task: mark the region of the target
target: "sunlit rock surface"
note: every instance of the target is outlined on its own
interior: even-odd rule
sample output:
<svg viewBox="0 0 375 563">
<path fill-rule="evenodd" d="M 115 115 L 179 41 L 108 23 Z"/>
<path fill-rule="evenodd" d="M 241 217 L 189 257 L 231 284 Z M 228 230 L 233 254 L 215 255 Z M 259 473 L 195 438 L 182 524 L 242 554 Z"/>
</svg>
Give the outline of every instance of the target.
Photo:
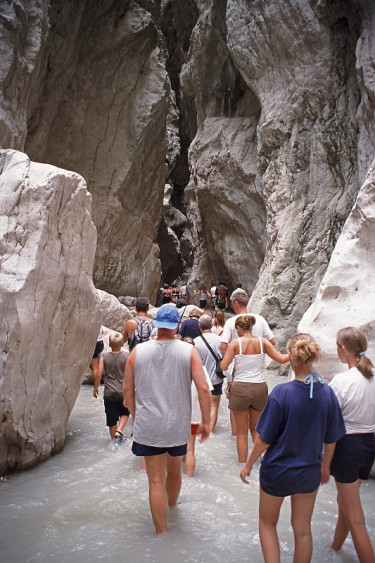
<svg viewBox="0 0 375 563">
<path fill-rule="evenodd" d="M 101 320 L 103 325 L 110 328 L 113 331 L 117 331 L 122 332 L 125 322 L 133 317 L 133 316 L 127 307 L 118 300 L 115 296 L 101 290 L 97 290 L 99 298 L 99 305 Z"/>
<path fill-rule="evenodd" d="M 144 294 L 156 295 L 161 273 L 158 248 L 156 240 L 160 218 L 167 166 L 168 138 L 166 129 L 167 117 L 174 110 L 169 80 L 165 67 L 166 54 L 157 21 L 157 7 L 151 2 L 60 2 L 44 0 L 37 4 L 21 1 L 0 9 L 7 14 L 1 22 L 5 43 L 3 48 L 6 58 L 2 63 L 4 99 L 0 113 L 6 126 L 6 134 L 1 141 L 3 146 L 25 150 L 31 159 L 47 162 L 83 175 L 93 196 L 93 220 L 97 228 L 98 238 L 94 277 L 96 287 L 117 295 Z M 170 134 L 170 145 L 176 144 L 176 139 Z"/>
<path fill-rule="evenodd" d="M 188 281 L 188 295 L 200 284 L 225 279 L 230 289 L 239 282 L 252 294 L 250 309 L 265 315 L 281 344 L 296 330 L 299 321 L 316 294 L 338 238 L 375 155 L 375 68 L 373 42 L 375 23 L 375 3 L 371 0 L 344 2 L 294 0 L 207 0 L 76 2 L 14 0 L 0 3 L 0 144 L 25 151 L 32 158 L 78 172 L 83 176 L 93 197 L 92 215 L 99 234 L 93 279 L 97 287 L 116 296 L 148 295 L 153 302 L 161 281 Z M 162 207 L 166 183 L 170 186 L 169 202 Z"/>
<path fill-rule="evenodd" d="M 370 31 L 365 25 L 361 31 L 361 18 L 366 14 L 347 4 L 333 13 L 329 3 L 322 2 L 314 6 L 306 0 L 298 3 L 287 1 L 250 3 L 240 0 L 228 0 L 224 14 L 220 12 L 220 3 L 201 2 L 199 18 L 192 37 L 191 55 L 182 72 L 183 93 L 194 98 L 197 111 L 197 132 L 190 147 L 189 158 L 192 173 L 187 193 L 201 245 L 195 257 L 192 279 L 196 280 L 202 271 L 208 276 L 208 271 L 232 284 L 240 281 L 252 294 L 250 308 L 265 316 L 281 342 L 295 332 L 298 322 L 317 290 L 342 227 L 354 203 L 358 189 L 358 158 L 364 147 L 359 147 L 357 111 L 360 101 L 360 85 L 357 79 L 356 47 Z M 372 58 L 367 48 L 367 67 Z M 368 78 L 367 87 L 373 86 Z"/>
<path fill-rule="evenodd" d="M 330 379 L 337 373 L 345 371 L 346 367 L 338 359 L 336 349 L 336 335 L 339 329 L 350 326 L 360 327 L 365 333 L 369 342 L 368 355 L 375 365 L 375 307 L 374 290 L 375 268 L 375 161 L 362 187 L 352 211 L 348 218 L 331 258 L 329 265 L 314 302 L 305 314 L 299 324 L 299 330 L 310 333 L 316 338 L 322 349 L 323 357 L 319 365 L 319 370 L 325 378 Z"/>
<path fill-rule="evenodd" d="M 0 151 L 0 414 L 0 474 L 9 470 L 26 468 L 61 450 L 65 440 L 67 421 L 79 391 L 82 376 L 91 359 L 100 325 L 97 294 L 92 282 L 92 271 L 97 233 L 90 217 L 91 197 L 82 178 L 76 174 L 47 165 L 30 162 L 25 154 L 15 151 Z"/>
</svg>

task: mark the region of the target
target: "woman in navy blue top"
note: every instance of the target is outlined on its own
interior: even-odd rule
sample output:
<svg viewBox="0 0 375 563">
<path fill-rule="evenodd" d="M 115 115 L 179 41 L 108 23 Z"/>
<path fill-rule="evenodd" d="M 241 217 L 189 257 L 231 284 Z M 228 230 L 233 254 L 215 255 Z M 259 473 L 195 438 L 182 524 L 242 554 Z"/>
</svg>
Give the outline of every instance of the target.
<svg viewBox="0 0 375 563">
<path fill-rule="evenodd" d="M 258 434 L 246 464 L 241 471 L 241 479 L 246 483 L 255 462 L 266 449 L 261 465 L 260 474 L 259 531 L 265 561 L 275 563 L 280 561 L 280 550 L 276 528 L 282 503 L 285 496 L 291 496 L 291 520 L 295 541 L 295 551 L 294 560 L 300 563 L 311 561 L 312 552 L 311 519 L 319 484 L 328 482 L 330 473 L 330 464 L 334 452 L 335 442 L 345 434 L 345 427 L 339 405 L 334 393 L 313 370 L 312 364 L 320 359 L 320 349 L 315 340 L 308 334 L 298 334 L 288 341 L 287 348 L 291 365 L 295 373 L 295 380 L 276 386 L 269 396 L 265 407 L 256 427 Z M 324 457 L 321 456 L 324 443 Z"/>
</svg>

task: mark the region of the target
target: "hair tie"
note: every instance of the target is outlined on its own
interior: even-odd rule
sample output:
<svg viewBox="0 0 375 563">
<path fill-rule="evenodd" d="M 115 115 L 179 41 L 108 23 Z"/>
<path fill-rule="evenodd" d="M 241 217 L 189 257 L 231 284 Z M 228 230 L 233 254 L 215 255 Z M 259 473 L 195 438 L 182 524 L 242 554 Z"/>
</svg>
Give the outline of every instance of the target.
<svg viewBox="0 0 375 563">
<path fill-rule="evenodd" d="M 358 356 L 363 357 L 361 356 L 365 355 L 365 352 L 363 351 L 359 353 L 358 352 Z"/>
</svg>

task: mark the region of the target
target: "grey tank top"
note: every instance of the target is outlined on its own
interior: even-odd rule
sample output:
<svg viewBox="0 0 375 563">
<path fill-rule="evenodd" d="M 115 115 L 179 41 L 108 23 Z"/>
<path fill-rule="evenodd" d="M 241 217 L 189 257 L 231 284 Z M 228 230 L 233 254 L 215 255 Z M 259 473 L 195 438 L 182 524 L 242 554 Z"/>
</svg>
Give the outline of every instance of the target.
<svg viewBox="0 0 375 563">
<path fill-rule="evenodd" d="M 128 356 L 128 352 L 124 351 L 117 353 L 109 352 L 103 354 L 104 370 L 104 398 L 109 400 L 122 401 L 123 399 L 123 394 L 124 372 L 126 361 Z"/>
<path fill-rule="evenodd" d="M 136 443 L 157 447 L 171 447 L 185 444 L 190 436 L 191 406 L 191 355 L 193 347 L 189 344 L 176 339 L 171 340 L 151 340 L 135 347 L 135 355 L 134 374 L 136 411 L 133 426 L 133 438 Z"/>
</svg>

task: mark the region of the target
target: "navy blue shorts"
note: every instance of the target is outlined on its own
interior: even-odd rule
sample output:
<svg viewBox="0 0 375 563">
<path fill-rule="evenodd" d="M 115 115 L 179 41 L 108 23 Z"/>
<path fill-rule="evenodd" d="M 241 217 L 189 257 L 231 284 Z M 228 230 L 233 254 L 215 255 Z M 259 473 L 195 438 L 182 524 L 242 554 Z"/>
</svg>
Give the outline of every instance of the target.
<svg viewBox="0 0 375 563">
<path fill-rule="evenodd" d="M 187 444 L 182 445 L 178 446 L 168 447 L 161 447 L 163 448 L 149 446 L 137 443 L 133 441 L 132 452 L 137 456 L 150 456 L 161 455 L 167 453 L 173 457 L 177 457 L 186 455 L 187 451 Z"/>
<path fill-rule="evenodd" d="M 102 352 L 104 348 L 104 343 L 102 339 L 101 341 L 97 341 L 94 352 L 93 356 L 93 360 L 95 358 L 98 358 L 101 353 Z"/>
<path fill-rule="evenodd" d="M 109 400 L 104 398 L 104 404 L 106 416 L 106 425 L 109 427 L 115 426 L 121 416 L 125 416 L 129 417 L 130 413 L 128 409 L 123 405 L 123 401 Z"/>
<path fill-rule="evenodd" d="M 337 482 L 342 483 L 353 483 L 359 479 L 363 480 L 367 480 L 370 474 L 371 469 L 375 459 L 375 438 L 373 433 L 368 433 L 364 434 L 347 434 L 337 442 L 331 466 L 330 472 Z"/>
<path fill-rule="evenodd" d="M 222 395 L 222 392 L 223 382 L 213 385 L 213 389 L 211 391 L 211 395 L 214 396 L 218 396 Z"/>
</svg>

